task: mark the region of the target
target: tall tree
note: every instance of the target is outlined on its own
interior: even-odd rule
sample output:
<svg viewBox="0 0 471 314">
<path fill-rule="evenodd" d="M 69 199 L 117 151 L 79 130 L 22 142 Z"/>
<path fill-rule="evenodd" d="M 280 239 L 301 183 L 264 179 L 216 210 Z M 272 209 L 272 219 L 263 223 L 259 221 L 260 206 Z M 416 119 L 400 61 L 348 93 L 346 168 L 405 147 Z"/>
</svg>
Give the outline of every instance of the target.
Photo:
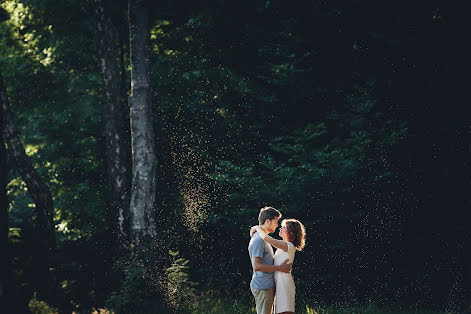
<svg viewBox="0 0 471 314">
<path fill-rule="evenodd" d="M 103 84 L 103 95 L 105 118 L 105 132 L 109 197 L 108 206 L 108 215 L 113 234 L 115 235 L 113 240 L 122 245 L 126 245 L 130 241 L 129 230 L 129 205 L 130 183 L 127 164 L 129 147 L 129 125 L 126 120 L 126 116 L 127 105 L 122 99 L 120 90 L 122 77 L 118 67 L 117 49 L 114 40 L 114 30 L 109 8 L 104 0 L 94 0 L 94 6 L 97 22 L 98 49 L 101 67 Z"/>
<path fill-rule="evenodd" d="M 3 306 L 6 301 L 7 285 L 8 255 L 8 202 L 6 190 L 7 180 L 6 151 L 2 129 L 3 131 L 3 111 L 0 109 L 0 252 L 2 252 L 0 259 L 0 306 Z"/>
<path fill-rule="evenodd" d="M 50 269 L 53 265 L 53 255 L 56 248 L 55 227 L 53 221 L 53 203 L 51 194 L 48 187 L 35 169 L 32 163 L 26 154 L 22 144 L 9 107 L 9 101 L 1 72 L 0 75 L 0 97 L 3 127 L 3 134 L 5 141 L 8 146 L 8 151 L 16 164 L 17 169 L 25 183 L 32 198 L 35 204 L 36 215 L 37 241 L 37 251 L 35 264 L 37 268 L 37 287 L 40 298 L 48 298 L 52 296 L 51 291 L 53 284 L 53 277 Z"/>
<path fill-rule="evenodd" d="M 8 263 L 8 202 L 6 190 L 7 180 L 6 154 L 6 150 L 3 132 L 3 110 L 0 110 L 0 252 L 4 252 L 3 253 L 0 259 L 0 307 L 5 308 L 6 298 Z M 4 9 L 0 7 L 0 22 L 3 22 L 9 18 L 8 14 Z"/>
<path fill-rule="evenodd" d="M 150 32 L 147 2 L 143 0 L 129 0 L 130 55 L 131 59 L 131 82 L 130 111 L 133 167 L 132 172 L 132 183 L 130 207 L 131 217 L 131 227 L 132 241 L 137 244 L 144 238 L 153 238 L 156 233 L 154 223 L 154 207 L 156 188 L 156 160 L 153 123 L 152 118 L 152 107 L 150 83 Z"/>
</svg>

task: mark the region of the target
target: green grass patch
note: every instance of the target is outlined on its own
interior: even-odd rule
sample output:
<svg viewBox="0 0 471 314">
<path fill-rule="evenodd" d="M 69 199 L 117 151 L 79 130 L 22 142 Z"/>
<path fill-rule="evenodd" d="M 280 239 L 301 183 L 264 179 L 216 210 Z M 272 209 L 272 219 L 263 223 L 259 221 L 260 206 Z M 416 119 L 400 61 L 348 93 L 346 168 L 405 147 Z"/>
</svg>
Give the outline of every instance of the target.
<svg viewBox="0 0 471 314">
<path fill-rule="evenodd" d="M 419 314 L 447 314 L 452 312 L 447 312 L 419 309 L 410 309 L 406 310 L 389 308 L 380 308 L 374 305 L 363 307 L 338 307 L 326 305 L 300 305 L 296 307 L 296 313 L 305 314 L 351 314 L 355 313 L 368 314 Z M 205 313 L 209 314 L 256 313 L 255 304 L 248 304 L 244 301 L 231 300 L 220 298 L 204 297 L 206 298 L 198 298 L 196 302 L 192 305 L 182 309 L 181 313 L 188 314 Z"/>
</svg>

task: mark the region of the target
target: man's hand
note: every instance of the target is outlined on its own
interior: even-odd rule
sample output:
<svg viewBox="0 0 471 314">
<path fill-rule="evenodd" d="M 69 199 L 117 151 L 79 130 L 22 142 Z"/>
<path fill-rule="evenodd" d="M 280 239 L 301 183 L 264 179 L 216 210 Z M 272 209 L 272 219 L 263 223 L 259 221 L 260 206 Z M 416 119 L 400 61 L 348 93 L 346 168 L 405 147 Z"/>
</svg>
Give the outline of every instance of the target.
<svg viewBox="0 0 471 314">
<path fill-rule="evenodd" d="M 273 272 L 277 271 L 282 272 L 288 273 L 291 271 L 292 265 L 290 262 L 288 265 L 288 258 L 283 264 L 279 265 L 273 265 L 263 264 L 262 262 L 262 258 L 260 257 L 254 257 L 252 260 L 252 266 L 254 271 Z"/>
<path fill-rule="evenodd" d="M 279 268 L 279 270 L 277 271 L 288 273 L 291 271 L 292 267 L 292 263 L 286 263 L 288 262 L 288 258 L 284 263 L 278 266 Z"/>
</svg>

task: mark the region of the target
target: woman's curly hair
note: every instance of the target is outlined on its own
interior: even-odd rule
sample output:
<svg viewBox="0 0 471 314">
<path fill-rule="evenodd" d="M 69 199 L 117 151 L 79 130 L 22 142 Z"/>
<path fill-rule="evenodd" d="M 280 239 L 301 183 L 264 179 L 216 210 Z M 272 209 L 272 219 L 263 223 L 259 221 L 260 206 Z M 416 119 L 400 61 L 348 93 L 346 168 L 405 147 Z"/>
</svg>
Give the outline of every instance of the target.
<svg viewBox="0 0 471 314">
<path fill-rule="evenodd" d="M 306 234 L 304 225 L 298 220 L 296 219 L 287 219 L 283 220 L 281 225 L 286 227 L 289 235 L 290 242 L 295 246 L 298 251 L 300 251 L 304 248 L 305 244 L 305 240 Z"/>
</svg>

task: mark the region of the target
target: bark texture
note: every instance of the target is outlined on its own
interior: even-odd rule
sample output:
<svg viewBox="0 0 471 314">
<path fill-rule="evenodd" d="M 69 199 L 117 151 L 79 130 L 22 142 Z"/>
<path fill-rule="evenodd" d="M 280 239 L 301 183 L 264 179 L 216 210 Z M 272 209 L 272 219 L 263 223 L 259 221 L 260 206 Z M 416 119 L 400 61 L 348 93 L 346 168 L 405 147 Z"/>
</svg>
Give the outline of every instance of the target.
<svg viewBox="0 0 471 314">
<path fill-rule="evenodd" d="M 4 139 L 8 147 L 8 151 L 15 163 L 18 171 L 25 182 L 29 193 L 34 201 L 36 214 L 37 243 L 35 261 L 35 265 L 37 268 L 37 274 L 38 282 L 36 283 L 39 295 L 46 299 L 52 297 L 53 281 L 53 277 L 50 269 L 53 268 L 53 256 L 56 248 L 55 227 L 53 221 L 53 203 L 50 191 L 48 187 L 37 172 L 26 154 L 20 139 L 9 108 L 9 102 L 3 80 L 3 78 L 0 74 L 0 97 L 3 125 L 3 133 Z"/>
<path fill-rule="evenodd" d="M 127 167 L 130 149 L 128 114 L 126 113 L 129 109 L 127 103 L 122 100 L 121 93 L 121 75 L 119 69 L 116 46 L 114 40 L 114 30 L 109 10 L 104 0 L 94 0 L 94 7 L 96 16 L 97 24 L 98 50 L 101 63 L 101 68 L 103 84 L 103 95 L 105 119 L 105 137 L 106 145 L 108 188 L 109 189 L 108 214 L 111 229 L 114 235 L 115 240 L 121 245 L 126 246 L 130 239 L 130 219 L 129 215 L 130 183 L 129 175 Z"/>
<path fill-rule="evenodd" d="M 130 48 L 131 66 L 131 88 L 130 105 L 132 141 L 132 157 L 133 161 L 131 199 L 130 203 L 132 236 L 133 243 L 138 243 L 144 238 L 154 238 L 156 234 L 154 216 L 154 207 L 156 188 L 156 160 L 153 123 L 150 83 L 150 35 L 148 11 L 145 5 L 147 1 L 129 0 L 129 9 Z"/>
</svg>

